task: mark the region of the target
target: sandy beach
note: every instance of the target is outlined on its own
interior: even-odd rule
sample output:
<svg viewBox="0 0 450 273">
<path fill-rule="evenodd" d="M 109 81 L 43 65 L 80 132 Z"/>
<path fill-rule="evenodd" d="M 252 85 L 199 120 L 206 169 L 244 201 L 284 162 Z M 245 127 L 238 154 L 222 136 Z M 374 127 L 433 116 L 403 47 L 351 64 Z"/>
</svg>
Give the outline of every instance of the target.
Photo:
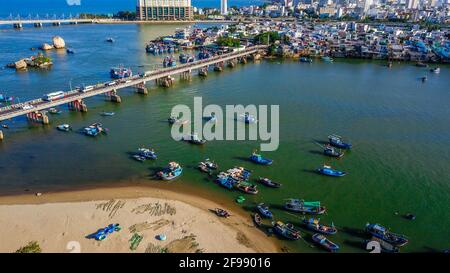
<svg viewBox="0 0 450 273">
<path fill-rule="evenodd" d="M 53 193 L 44 193 L 40 196 L 30 193 L 25 195 L 0 197 L 0 224 L 2 228 L 2 235 L 0 239 L 0 252 L 13 252 L 33 241 L 37 241 L 43 252 L 154 252 L 181 252 L 185 253 L 202 252 L 212 253 L 219 252 L 279 252 L 280 248 L 275 239 L 268 236 L 256 228 L 249 217 L 229 210 L 232 216 L 226 219 L 218 217 L 208 209 L 224 206 L 200 197 L 156 188 L 133 186 L 127 187 L 85 190 Z M 105 240 L 99 241 L 85 237 L 112 223 L 117 223 L 122 227 L 120 231 L 109 234 Z M 135 239 L 142 237 L 138 243 L 134 242 L 135 250 L 131 249 L 133 235 Z M 166 235 L 166 241 L 159 240 L 155 237 L 162 234 Z"/>
</svg>

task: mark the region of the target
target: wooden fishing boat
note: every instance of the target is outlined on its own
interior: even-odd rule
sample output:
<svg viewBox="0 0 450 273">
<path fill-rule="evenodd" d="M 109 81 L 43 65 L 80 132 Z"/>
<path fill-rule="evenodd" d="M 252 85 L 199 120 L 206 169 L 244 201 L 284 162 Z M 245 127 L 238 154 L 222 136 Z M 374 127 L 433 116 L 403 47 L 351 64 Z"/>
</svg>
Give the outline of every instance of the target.
<svg viewBox="0 0 450 273">
<path fill-rule="evenodd" d="M 135 160 L 140 162 L 144 162 L 146 159 L 144 156 L 138 155 L 137 154 L 132 156 Z"/>
<path fill-rule="evenodd" d="M 344 154 L 343 152 L 339 151 L 330 145 L 328 145 L 324 147 L 324 152 L 323 150 L 324 155 L 330 156 L 333 157 L 340 158 L 345 155 Z"/>
<path fill-rule="evenodd" d="M 316 243 L 323 247 L 325 249 L 331 252 L 336 252 L 339 250 L 339 246 L 328 239 L 323 235 L 318 233 L 317 233 L 312 236 L 312 240 Z"/>
<path fill-rule="evenodd" d="M 279 235 L 290 240 L 297 240 L 301 238 L 301 235 L 299 231 L 294 229 L 292 224 L 284 224 L 283 222 L 279 221 L 275 223 L 274 222 L 273 228 L 274 232 Z"/>
<path fill-rule="evenodd" d="M 268 218 L 273 218 L 273 214 L 272 213 L 269 209 L 270 208 L 263 203 L 261 203 L 257 205 L 257 208 L 259 212 L 263 217 Z"/>
<path fill-rule="evenodd" d="M 321 206 L 320 202 L 318 201 L 311 202 L 307 202 L 303 200 L 295 199 L 288 199 L 283 208 L 289 211 L 307 214 L 317 215 L 325 213 L 326 209 L 325 207 Z"/>
<path fill-rule="evenodd" d="M 66 132 L 70 131 L 72 129 L 70 125 L 68 124 L 62 124 L 57 126 L 57 130 L 61 131 Z"/>
<path fill-rule="evenodd" d="M 168 166 L 161 171 L 157 173 L 157 175 L 160 179 L 165 180 L 172 180 L 178 177 L 182 174 L 182 168 L 178 163 L 174 162 L 170 162 Z"/>
<path fill-rule="evenodd" d="M 346 175 L 346 172 L 333 169 L 329 166 L 327 165 L 323 165 L 323 167 L 317 169 L 316 171 L 321 174 L 323 175 L 337 177 L 341 177 Z"/>
<path fill-rule="evenodd" d="M 367 223 L 365 228 L 366 232 L 367 232 L 373 236 L 378 238 L 394 246 L 396 246 L 400 247 L 405 245 L 408 243 L 408 239 L 403 235 L 393 233 L 389 231 L 384 227 L 378 224 L 371 224 Z"/>
<path fill-rule="evenodd" d="M 186 141 L 192 144 L 201 145 L 205 144 L 206 142 L 206 140 L 202 139 L 199 138 L 197 134 L 193 134 L 186 136 L 182 137 L 182 140 Z"/>
<path fill-rule="evenodd" d="M 256 226 L 260 227 L 262 224 L 262 220 L 261 216 L 257 213 L 256 212 L 253 216 L 253 220 L 256 225 Z"/>
<path fill-rule="evenodd" d="M 251 161 L 258 164 L 263 165 L 271 165 L 273 161 L 273 160 L 262 157 L 262 155 L 255 153 L 253 153 L 250 157 L 250 161 Z"/>
<path fill-rule="evenodd" d="M 236 183 L 235 182 L 234 187 L 237 189 L 245 193 L 250 194 L 257 194 L 258 192 L 256 185 L 251 184 L 247 182 L 241 181 Z"/>
<path fill-rule="evenodd" d="M 352 148 L 352 144 L 348 142 L 344 142 L 342 137 L 338 135 L 334 134 L 328 136 L 329 144 L 338 148 L 343 149 L 350 149 Z"/>
<path fill-rule="evenodd" d="M 335 234 L 337 233 L 337 229 L 335 228 L 333 224 L 331 226 L 327 226 L 319 223 L 320 219 L 311 218 L 309 219 L 304 218 L 302 222 L 306 227 L 307 228 L 316 232 L 329 235 Z"/>
<path fill-rule="evenodd" d="M 139 155 L 147 159 L 157 159 L 157 155 L 155 151 L 152 149 L 148 149 L 143 147 L 138 149 L 138 155 Z"/>
<path fill-rule="evenodd" d="M 217 216 L 227 218 L 232 215 L 227 211 L 223 209 L 217 208 L 213 209 L 209 209 L 214 212 Z"/>
<path fill-rule="evenodd" d="M 279 188 L 283 185 L 279 183 L 274 181 L 267 178 L 262 178 L 261 176 L 258 180 L 258 182 L 268 187 L 275 188 Z"/>
</svg>

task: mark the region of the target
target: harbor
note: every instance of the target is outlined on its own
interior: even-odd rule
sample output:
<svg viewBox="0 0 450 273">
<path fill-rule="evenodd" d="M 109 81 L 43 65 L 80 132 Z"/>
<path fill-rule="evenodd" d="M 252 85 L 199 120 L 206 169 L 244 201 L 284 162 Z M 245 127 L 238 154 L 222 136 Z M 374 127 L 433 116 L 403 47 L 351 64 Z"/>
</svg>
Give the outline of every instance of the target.
<svg viewBox="0 0 450 273">
<path fill-rule="evenodd" d="M 438 251 L 447 247 L 438 235 L 448 232 L 448 220 L 440 217 L 446 213 L 448 170 L 448 153 L 441 153 L 448 140 L 448 108 L 446 104 L 449 70 L 444 64 L 438 75 L 411 63 L 395 64 L 392 69 L 386 69 L 385 62 L 362 60 L 336 60 L 332 63 L 316 61 L 306 66 L 295 60 L 272 59 L 250 64 L 223 68 L 222 73 L 209 72 L 207 78 L 193 77 L 188 81 L 177 81 L 170 89 L 155 85 L 149 87 L 147 96 L 136 96 L 133 81 L 123 88 L 121 104 L 111 104 L 99 95 L 86 100 L 90 110 L 86 113 L 64 112 L 50 117 L 50 125 L 28 123 L 23 116 L 4 122 L 9 129 L 2 129 L 6 136 L 0 145 L 2 173 L 0 186 L 4 194 L 62 191 L 136 183 L 151 187 L 156 184 L 167 189 L 206 192 L 228 202 L 250 216 L 258 203 L 268 204 L 276 219 L 299 226 L 300 218 L 287 212 L 282 208 L 287 198 L 299 198 L 311 201 L 319 200 L 326 205 L 327 213 L 321 216 L 321 223 L 335 223 L 339 233 L 328 238 L 339 245 L 342 252 L 366 252 L 357 233 L 365 228 L 367 222 L 383 224 L 395 231 L 408 236 L 410 242 L 401 249 L 406 252 Z M 59 34 L 78 52 L 72 56 L 52 51 L 54 66 L 51 72 L 18 73 L 8 70 L 1 70 L 2 89 L 24 101 L 38 98 L 52 90 L 61 90 L 72 79 L 74 85 L 109 81 L 109 68 L 121 63 L 126 67 L 146 71 L 161 63 L 166 55 L 154 56 L 145 52 L 145 44 L 159 36 L 173 33 L 178 26 L 165 25 L 161 30 L 142 25 L 115 25 L 116 34 L 112 45 L 102 41 L 83 49 L 91 37 L 108 37 L 109 26 L 98 25 L 94 29 L 87 26 L 67 26 L 62 34 L 45 29 L 24 33 L 13 48 L 7 46 L 8 32 L 0 45 L 8 49 L 1 61 L 5 63 L 18 51 L 24 51 L 42 39 L 37 37 Z M 252 141 L 210 141 L 204 145 L 190 145 L 172 140 L 167 122 L 172 107 L 177 104 L 192 105 L 193 96 L 202 96 L 206 103 L 225 104 L 280 104 L 280 147 L 278 151 L 262 154 L 274 162 L 269 166 L 252 163 L 247 160 L 259 143 Z M 246 195 L 243 204 L 235 204 L 236 197 L 245 193 L 226 190 L 197 170 L 198 163 L 207 158 L 214 159 L 224 171 L 240 165 L 252 171 L 251 184 L 259 177 L 268 177 L 283 184 L 278 190 L 258 185 L 258 195 Z M 315 142 L 326 143 L 329 135 L 336 133 L 352 140 L 353 148 L 340 159 L 325 156 Z M 110 131 L 102 138 L 85 138 L 74 132 L 62 133 L 55 129 L 57 124 L 67 123 L 77 130 L 100 121 Z M 172 182 L 157 181 L 148 178 L 173 160 L 183 166 L 183 175 Z M 142 164 L 130 158 L 130 153 L 143 146 L 154 148 L 158 155 L 158 160 L 148 160 Z M 280 241 L 291 252 L 322 252 L 321 248 L 299 241 Z M 318 175 L 315 169 L 325 163 L 347 172 L 347 176 L 336 179 Z M 418 218 L 413 221 L 403 218 L 408 213 L 414 213 Z M 419 79 L 424 75 L 429 75 L 426 85 Z M 427 231 L 430 221 L 436 233 Z M 100 114 L 114 112 L 114 117 Z M 357 212 L 348 208 L 359 207 Z"/>
</svg>

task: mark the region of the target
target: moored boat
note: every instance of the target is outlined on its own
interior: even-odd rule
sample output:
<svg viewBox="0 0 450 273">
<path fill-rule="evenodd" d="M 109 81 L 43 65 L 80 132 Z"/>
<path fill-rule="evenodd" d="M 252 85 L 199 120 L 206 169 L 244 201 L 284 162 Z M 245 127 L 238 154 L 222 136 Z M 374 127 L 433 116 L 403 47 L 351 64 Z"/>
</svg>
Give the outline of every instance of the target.
<svg viewBox="0 0 450 273">
<path fill-rule="evenodd" d="M 111 78 L 118 79 L 122 79 L 130 77 L 133 75 L 132 71 L 130 68 L 118 67 L 113 67 L 112 69 L 111 67 L 110 74 Z"/>
<path fill-rule="evenodd" d="M 143 147 L 138 149 L 138 155 L 139 155 L 147 159 L 157 159 L 157 155 L 155 151 L 153 149 L 143 148 Z"/>
<path fill-rule="evenodd" d="M 63 111 L 56 109 L 58 108 L 50 108 L 48 112 L 51 114 L 61 114 L 62 112 Z"/>
<path fill-rule="evenodd" d="M 408 239 L 403 235 L 393 233 L 389 231 L 384 227 L 378 224 L 371 224 L 367 223 L 365 228 L 366 232 L 367 232 L 373 236 L 378 238 L 394 246 L 396 246 L 400 247 L 405 245 L 408 243 Z"/>
<path fill-rule="evenodd" d="M 336 252 L 339 250 L 339 246 L 328 239 L 323 235 L 318 233 L 317 233 L 312 236 L 312 240 L 316 243 L 323 247 L 325 249 L 331 252 Z"/>
<path fill-rule="evenodd" d="M 337 177 L 341 177 L 346 175 L 346 172 L 337 170 L 331 168 L 331 166 L 325 165 L 323 165 L 323 166 L 317 169 L 317 172 L 323 175 Z"/>
<path fill-rule="evenodd" d="M 253 162 L 262 165 L 271 165 L 273 162 L 273 160 L 266 158 L 265 158 L 261 155 L 255 152 L 250 156 L 249 160 Z"/>
<path fill-rule="evenodd" d="M 14 97 L 10 96 L 5 96 L 7 95 L 0 94 L 0 102 L 9 103 L 13 102 L 14 101 Z"/>
<path fill-rule="evenodd" d="M 418 61 L 415 65 L 418 67 L 428 67 L 428 65 L 424 63 L 419 61 L 419 63 Z"/>
<path fill-rule="evenodd" d="M 306 227 L 307 228 L 316 232 L 329 235 L 335 234 L 337 233 L 337 229 L 335 228 L 333 224 L 331 226 L 327 226 L 319 223 L 320 219 L 310 218 L 308 219 L 304 218 L 302 222 Z"/>
<path fill-rule="evenodd" d="M 161 171 L 157 173 L 157 175 L 160 179 L 165 180 L 172 180 L 178 177 L 182 174 L 183 169 L 182 168 L 178 163 L 174 162 L 170 162 L 167 167 L 166 167 Z"/>
<path fill-rule="evenodd" d="M 258 180 L 258 182 L 266 186 L 273 188 L 278 188 L 282 186 L 283 185 L 279 183 L 274 181 L 267 178 L 262 178 L 261 176 Z"/>
<path fill-rule="evenodd" d="M 263 203 L 261 203 L 257 205 L 257 208 L 259 212 L 263 217 L 268 218 L 273 218 L 273 214 L 272 213 L 269 209 L 270 208 Z"/>
<path fill-rule="evenodd" d="M 333 63 L 333 59 L 331 57 L 327 56 L 323 56 L 321 57 L 322 61 L 331 63 L 332 61 Z"/>
<path fill-rule="evenodd" d="M 437 67 L 430 69 L 430 71 L 437 74 L 440 73 L 440 67 Z"/>
<path fill-rule="evenodd" d="M 104 116 L 114 116 L 115 114 L 115 112 L 102 112 L 101 115 Z"/>
<path fill-rule="evenodd" d="M 352 144 L 348 142 L 344 142 L 342 137 L 338 135 L 334 134 L 328 136 L 329 144 L 338 148 L 345 149 L 350 149 L 352 148 Z"/>
<path fill-rule="evenodd" d="M 280 221 L 274 223 L 273 228 L 274 232 L 279 235 L 284 237 L 290 240 L 297 240 L 301 238 L 301 235 L 299 231 L 294 229 L 292 225 L 288 223 L 286 224 Z"/>
<path fill-rule="evenodd" d="M 109 37 L 105 40 L 108 42 L 113 43 L 115 40 L 111 37 Z"/>
<path fill-rule="evenodd" d="M 237 189 L 245 193 L 250 194 L 256 194 L 258 193 L 257 186 L 247 182 L 243 181 L 240 181 L 236 183 L 235 182 L 234 187 Z"/>
<path fill-rule="evenodd" d="M 258 227 L 262 225 L 262 220 L 261 216 L 257 213 L 256 212 L 253 216 L 253 220 L 256 225 L 257 227 L 258 225 Z"/>
<path fill-rule="evenodd" d="M 145 157 L 138 154 L 136 154 L 132 156 L 135 160 L 142 162 L 143 162 L 147 159 Z"/>
<path fill-rule="evenodd" d="M 332 157 L 340 158 L 344 156 L 344 152 L 340 151 L 339 151 L 335 148 L 330 145 L 326 145 L 324 148 L 323 152 L 325 156 L 326 155 Z"/>
<path fill-rule="evenodd" d="M 326 209 L 325 207 L 321 206 L 320 201 L 317 201 L 307 202 L 303 200 L 295 199 L 288 199 L 284 206 L 284 209 L 291 211 L 300 213 L 307 214 L 317 215 L 325 213 Z"/>
<path fill-rule="evenodd" d="M 107 131 L 108 130 L 104 129 L 101 123 L 94 123 L 89 126 L 84 128 L 83 131 L 86 135 L 91 136 L 96 136 L 101 133 L 106 133 Z"/>
<path fill-rule="evenodd" d="M 312 59 L 308 57 L 300 57 L 299 61 L 305 63 L 312 63 Z"/>
<path fill-rule="evenodd" d="M 247 113 L 243 115 L 241 115 L 242 120 L 247 124 L 256 123 L 257 123 L 257 119 L 254 116 Z"/>
<path fill-rule="evenodd" d="M 62 124 L 57 126 L 57 130 L 67 132 L 71 130 L 72 129 L 70 125 L 68 124 Z"/>
<path fill-rule="evenodd" d="M 67 48 L 66 51 L 68 54 L 74 54 L 75 52 L 73 49 L 69 48 Z"/>
<path fill-rule="evenodd" d="M 231 214 L 227 211 L 223 209 L 219 208 L 216 208 L 210 211 L 213 211 L 217 216 L 227 218 L 231 216 Z"/>
<path fill-rule="evenodd" d="M 192 144 L 202 145 L 206 143 L 206 140 L 202 139 L 200 139 L 196 133 L 190 135 L 182 137 L 182 140 L 186 141 Z"/>
<path fill-rule="evenodd" d="M 231 190 L 238 181 L 231 177 L 227 174 L 225 173 L 220 173 L 217 177 L 216 181 L 222 186 L 226 188 Z"/>
</svg>

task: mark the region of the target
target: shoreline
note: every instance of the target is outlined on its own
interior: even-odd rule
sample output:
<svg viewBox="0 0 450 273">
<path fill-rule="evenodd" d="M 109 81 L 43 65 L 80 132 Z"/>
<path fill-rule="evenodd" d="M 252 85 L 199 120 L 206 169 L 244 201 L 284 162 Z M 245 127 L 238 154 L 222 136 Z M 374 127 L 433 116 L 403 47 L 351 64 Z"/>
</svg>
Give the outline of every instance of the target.
<svg viewBox="0 0 450 273">
<path fill-rule="evenodd" d="M 107 218 L 107 212 L 100 212 L 94 208 L 102 203 L 116 201 L 139 207 L 150 203 L 163 203 L 178 209 L 182 213 L 173 215 L 160 215 L 151 221 L 172 221 L 172 229 L 167 229 L 168 238 L 178 238 L 166 245 L 179 245 L 170 252 L 185 252 L 186 246 L 179 246 L 186 234 L 191 233 L 195 237 L 200 249 L 205 249 L 205 252 L 281 252 L 281 247 L 278 241 L 269 237 L 262 231 L 255 227 L 250 217 L 246 213 L 221 202 L 213 201 L 200 196 L 177 192 L 159 187 L 133 185 L 125 186 L 43 193 L 40 197 L 33 193 L 0 197 L 0 223 L 3 222 L 4 229 L 0 252 L 12 252 L 33 239 L 42 244 L 43 252 L 69 252 L 61 246 L 61 240 L 68 234 L 74 234 L 74 239 L 80 242 L 88 252 L 129 252 L 128 236 L 123 236 L 132 225 L 143 225 L 134 221 L 143 221 L 149 217 L 145 215 L 126 214 L 127 207 L 117 216 L 122 226 L 121 237 L 110 241 L 106 239 L 102 245 L 97 241 L 83 238 L 86 234 L 85 226 L 72 225 L 68 227 L 62 222 L 81 222 L 86 224 L 86 228 L 92 232 L 110 223 L 114 223 L 115 218 Z M 229 218 L 219 218 L 208 210 L 217 207 L 226 209 L 233 215 Z M 164 243 L 153 238 L 155 234 L 147 234 L 146 239 L 148 243 L 163 245 Z M 37 231 L 28 229 L 42 222 L 51 225 L 52 229 L 43 227 Z M 144 244 L 135 252 L 143 252 Z M 179 226 L 188 226 L 181 231 Z M 219 245 L 217 240 L 224 243 Z M 56 232 L 60 233 L 52 236 Z"/>
</svg>

